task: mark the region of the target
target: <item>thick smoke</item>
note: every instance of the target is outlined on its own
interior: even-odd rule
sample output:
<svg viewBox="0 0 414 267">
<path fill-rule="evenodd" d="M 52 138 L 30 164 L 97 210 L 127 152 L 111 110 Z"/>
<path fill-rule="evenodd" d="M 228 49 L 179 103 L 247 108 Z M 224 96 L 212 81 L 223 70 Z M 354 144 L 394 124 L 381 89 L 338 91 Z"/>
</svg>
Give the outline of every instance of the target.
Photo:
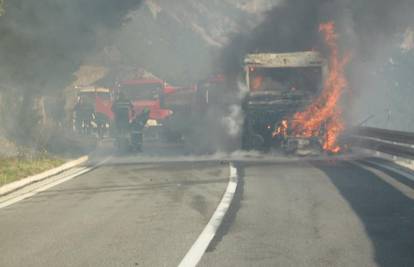
<svg viewBox="0 0 414 267">
<path fill-rule="evenodd" d="M 131 20 L 117 36 L 114 46 L 119 50 L 120 58 L 120 64 L 137 66 L 139 68 L 143 68 L 174 85 L 187 86 L 201 81 L 222 71 L 216 59 L 221 47 L 227 44 L 232 34 L 255 27 L 262 19 L 261 12 L 276 3 L 271 0 L 250 1 L 230 0 L 225 1 L 195 0 L 171 1 L 167 0 L 151 0 L 130 16 Z M 192 150 L 198 153 L 230 150 L 239 146 L 234 144 L 240 131 L 243 119 L 239 105 L 235 105 L 239 100 L 232 87 L 229 91 L 223 90 L 220 99 L 227 99 L 226 104 L 218 104 L 205 113 L 205 117 L 192 120 L 188 131 L 193 133 L 184 138 L 189 142 Z M 179 125 L 189 124 L 186 114 L 179 119 Z"/>
<path fill-rule="evenodd" d="M 99 38 L 105 36 L 110 36 L 112 30 L 116 29 L 122 24 L 122 19 L 131 8 L 135 8 L 141 2 L 140 0 L 114 1 L 108 0 L 86 1 L 45 0 L 40 2 L 34 1 L 13 0 L 7 1 L 5 6 L 6 14 L 1 18 L 0 29 L 0 56 L 2 71 L 2 79 L 11 83 L 21 83 L 26 82 L 33 87 L 29 90 L 41 90 L 54 89 L 58 85 L 67 83 L 62 78 L 67 77 L 67 73 L 72 73 L 78 68 L 85 56 L 104 45 L 105 38 Z M 40 84 L 40 88 L 33 88 Z"/>
<path fill-rule="evenodd" d="M 246 53 L 255 52 L 284 52 L 301 51 L 315 49 L 324 51 L 324 47 L 320 40 L 318 29 L 320 23 L 334 21 L 337 25 L 342 53 L 350 53 L 352 58 L 348 68 L 348 75 L 350 82 L 350 87 L 348 93 L 354 112 L 347 112 L 348 120 L 354 124 L 373 114 L 377 120 L 375 125 L 381 127 L 414 129 L 414 122 L 412 118 L 411 104 L 406 100 L 398 104 L 397 99 L 412 99 L 412 91 L 413 81 L 408 82 L 407 70 L 414 59 L 411 51 L 401 55 L 400 45 L 403 41 L 401 37 L 407 28 L 414 25 L 414 19 L 412 15 L 414 8 L 414 2 L 410 0 L 387 1 L 383 0 L 291 0 L 285 1 L 268 12 L 264 22 L 250 32 L 244 32 L 234 37 L 230 45 L 223 50 L 223 56 L 222 67 L 228 73 L 234 74 L 241 71 L 242 59 Z M 388 125 L 384 122 L 393 121 Z M 400 83 L 403 78 L 404 86 Z"/>
<path fill-rule="evenodd" d="M 34 99 L 41 94 L 55 94 L 67 86 L 74 78 L 71 74 L 76 71 L 88 55 L 102 48 L 109 40 L 113 32 L 120 27 L 126 14 L 132 9 L 136 9 L 142 0 L 127 0 L 123 1 L 101 0 L 86 1 L 76 0 L 49 0 L 35 1 L 11 0 L 4 3 L 5 14 L 0 19 L 0 87 L 3 99 L 2 116 L 8 117 L 13 123 L 13 137 L 23 141 L 29 141 L 30 133 L 37 123 L 37 114 L 33 111 Z"/>
<path fill-rule="evenodd" d="M 148 0 L 140 9 L 130 15 L 130 21 L 117 35 L 114 45 L 119 51 L 121 63 L 127 65 L 137 65 L 176 85 L 195 83 L 213 74 L 220 72 L 215 62 L 219 50 L 228 43 L 232 34 L 253 28 L 263 19 L 247 2 L 258 2 L 256 7 L 261 7 L 260 10 L 268 8 L 272 0 L 249 1 L 237 0 L 218 1 L 204 0 L 182 0 L 178 1 L 162 0 Z"/>
<path fill-rule="evenodd" d="M 22 140 L 31 128 L 33 99 L 38 95 L 58 92 L 72 81 L 72 75 L 83 62 L 91 60 L 93 53 L 102 51 L 109 43 L 117 58 L 115 67 L 132 66 L 145 69 L 175 85 L 190 85 L 212 74 L 223 72 L 233 80 L 230 90 L 243 90 L 243 86 L 237 86 L 243 59 L 247 52 L 287 52 L 316 49 L 325 51 L 318 32 L 319 23 L 333 20 L 337 24 L 342 52 L 351 54 L 352 60 L 348 70 L 351 85 L 348 94 L 353 101 L 352 111 L 347 114 L 351 123 L 356 123 L 374 114 L 374 118 L 368 122 L 376 126 L 414 130 L 411 104 L 413 83 L 410 70 L 414 61 L 409 27 L 413 28 L 414 1 L 410 0 L 284 0 L 259 0 L 253 1 L 231 0 L 222 1 L 196 0 L 171 1 L 167 0 L 146 0 L 142 8 L 136 9 L 143 0 L 125 0 L 121 1 L 105 0 L 44 0 L 40 1 L 7 0 L 4 7 L 5 13 L 0 19 L 0 87 L 2 101 L 10 105 L 1 107 L 19 116 L 13 120 L 19 127 Z M 238 106 L 233 104 L 242 98 L 236 95 L 229 106 L 224 106 L 222 114 L 213 114 L 212 119 L 232 137 L 241 130 L 242 115 Z"/>
<path fill-rule="evenodd" d="M 413 21 L 411 14 L 414 7 L 414 3 L 409 0 L 385 1 L 369 0 L 365 1 L 349 0 L 290 0 L 274 7 L 267 15 L 263 23 L 258 26 L 251 32 L 243 32 L 234 38 L 232 42 L 224 51 L 224 56 L 236 56 L 238 60 L 248 52 L 260 51 L 267 52 L 290 52 L 320 48 L 320 40 L 318 32 L 319 24 L 325 22 L 333 20 L 339 28 L 343 48 L 357 54 L 364 54 L 366 59 L 374 57 L 374 51 L 379 47 L 376 42 L 382 41 L 389 44 L 390 38 L 398 32 L 404 31 Z M 234 57 L 224 63 L 239 63 Z"/>
</svg>

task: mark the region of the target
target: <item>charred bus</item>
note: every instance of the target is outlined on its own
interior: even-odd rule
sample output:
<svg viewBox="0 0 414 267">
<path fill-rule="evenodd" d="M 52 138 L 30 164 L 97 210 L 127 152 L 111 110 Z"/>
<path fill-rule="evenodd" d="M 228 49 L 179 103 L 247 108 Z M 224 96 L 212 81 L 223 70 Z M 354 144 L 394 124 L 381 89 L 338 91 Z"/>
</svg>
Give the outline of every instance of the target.
<svg viewBox="0 0 414 267">
<path fill-rule="evenodd" d="M 313 99 L 321 93 L 323 86 L 324 80 L 328 72 L 327 63 L 320 53 L 311 51 L 307 52 L 285 53 L 273 53 L 251 54 L 247 55 L 244 62 L 246 81 L 248 92 L 245 97 L 242 105 L 245 117 L 242 136 L 242 147 L 246 150 L 266 150 L 273 146 L 274 141 L 273 134 L 276 128 L 284 122 L 287 118 L 291 118 L 296 112 L 300 111 L 310 105 Z"/>
</svg>

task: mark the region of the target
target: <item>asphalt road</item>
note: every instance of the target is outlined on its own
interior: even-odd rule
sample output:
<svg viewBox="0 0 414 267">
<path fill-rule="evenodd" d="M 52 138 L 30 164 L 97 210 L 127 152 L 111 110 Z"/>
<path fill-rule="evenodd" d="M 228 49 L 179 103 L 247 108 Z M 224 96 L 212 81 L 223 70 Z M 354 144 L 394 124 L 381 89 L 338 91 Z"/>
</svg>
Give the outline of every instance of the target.
<svg viewBox="0 0 414 267">
<path fill-rule="evenodd" d="M 200 266 L 414 266 L 414 189 L 412 181 L 404 177 L 345 162 L 322 162 L 306 163 L 285 164 L 248 164 L 240 169 L 243 175 L 241 187 L 230 212 L 215 243 L 203 257 Z"/>
<path fill-rule="evenodd" d="M 210 164 L 174 163 L 176 164 L 107 165 L 25 200 L 0 210 L 0 267 L 14 266 L 176 266 L 207 223 L 219 202 L 228 181 L 228 164 Z"/>
<path fill-rule="evenodd" d="M 239 183 L 232 205 L 208 250 L 201 259 L 200 266 L 414 266 L 414 182 L 400 175 L 352 162 L 343 161 L 335 162 L 326 161 L 310 162 L 300 161 L 287 163 L 239 163 Z M 137 164 L 133 157 L 121 158 L 115 157 L 109 164 L 8 207 L 0 210 L 0 266 L 177 266 L 202 231 L 217 207 L 226 188 L 229 174 L 228 164 L 221 162 L 173 162 Z M 157 160 L 155 153 L 149 159 Z"/>
</svg>

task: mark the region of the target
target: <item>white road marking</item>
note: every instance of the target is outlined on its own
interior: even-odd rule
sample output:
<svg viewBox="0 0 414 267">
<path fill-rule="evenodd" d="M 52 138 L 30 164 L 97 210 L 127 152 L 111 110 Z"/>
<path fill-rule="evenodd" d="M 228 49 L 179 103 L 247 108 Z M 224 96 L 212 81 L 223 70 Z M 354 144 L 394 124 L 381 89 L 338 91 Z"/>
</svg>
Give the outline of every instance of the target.
<svg viewBox="0 0 414 267">
<path fill-rule="evenodd" d="M 230 173 L 229 182 L 225 193 L 222 199 L 213 215 L 208 223 L 200 235 L 191 248 L 187 253 L 179 265 L 179 267 L 192 267 L 197 265 L 201 259 L 215 235 L 224 218 L 224 217 L 228 210 L 234 197 L 237 188 L 238 182 L 238 176 L 237 169 L 230 163 Z"/>
<path fill-rule="evenodd" d="M 411 174 L 402 170 L 400 170 L 391 166 L 384 164 L 380 164 L 376 162 L 368 160 L 366 161 L 369 162 L 369 163 L 378 167 L 383 168 L 398 174 L 409 179 L 410 180 L 414 181 L 414 175 Z"/>
<path fill-rule="evenodd" d="M 66 176 L 62 178 L 49 183 L 45 185 L 23 194 L 12 198 L 0 203 L 0 209 L 7 207 L 23 200 L 33 196 L 39 193 L 47 190 L 58 185 L 68 181 L 74 178 L 91 171 L 92 170 L 102 165 L 111 159 L 107 158 L 94 166 L 90 167 L 84 167 L 82 168 L 77 172 L 68 176 Z"/>
</svg>

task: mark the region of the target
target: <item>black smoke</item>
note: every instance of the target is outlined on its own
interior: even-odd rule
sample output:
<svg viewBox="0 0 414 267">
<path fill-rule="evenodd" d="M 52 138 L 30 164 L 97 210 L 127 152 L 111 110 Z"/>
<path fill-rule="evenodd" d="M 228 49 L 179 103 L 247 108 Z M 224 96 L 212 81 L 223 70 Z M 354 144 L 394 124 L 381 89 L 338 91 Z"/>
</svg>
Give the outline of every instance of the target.
<svg viewBox="0 0 414 267">
<path fill-rule="evenodd" d="M 119 1 L 107 0 L 90 0 L 86 1 L 78 0 L 43 0 L 39 1 L 7 0 L 4 4 L 5 14 L 0 17 L 0 87 L 2 98 L 13 96 L 7 104 L 3 102 L 2 109 L 7 111 L 14 110 L 8 114 L 2 114 L 2 116 L 11 117 L 14 122 L 14 129 L 13 136 L 25 141 L 29 139 L 28 135 L 37 124 L 37 115 L 34 111 L 33 102 L 38 95 L 51 94 L 63 89 L 73 81 L 73 74 L 79 67 L 88 55 L 97 51 L 109 43 L 112 35 L 125 21 L 126 15 L 132 10 L 137 9 L 143 0 L 123 0 Z"/>
<path fill-rule="evenodd" d="M 384 81 L 373 83 L 373 78 L 378 80 L 384 77 L 370 77 L 373 72 L 378 73 L 390 59 L 391 52 L 396 46 L 396 40 L 399 34 L 403 33 L 408 27 L 414 27 L 414 0 L 399 0 L 393 1 L 380 0 L 285 0 L 267 13 L 265 20 L 252 31 L 239 33 L 235 36 L 227 47 L 222 50 L 221 65 L 224 71 L 229 74 L 236 74 L 241 72 L 242 60 L 247 53 L 258 52 L 289 52 L 316 49 L 324 52 L 325 48 L 321 40 L 321 36 L 318 30 L 320 24 L 329 21 L 335 21 L 341 52 L 350 54 L 352 59 L 347 70 L 350 83 L 350 90 L 354 99 L 358 99 L 360 95 L 370 92 L 367 100 L 363 103 L 355 103 L 355 105 L 370 106 L 369 101 L 375 102 L 379 93 L 378 84 L 383 85 Z M 362 108 L 356 120 L 363 119 L 367 111 Z"/>
<path fill-rule="evenodd" d="M 136 9 L 142 0 L 125 0 L 121 1 L 103 0 L 82 1 L 78 0 L 49 0 L 35 1 L 14 0 L 5 2 L 5 15 L 0 18 L 0 57 L 1 81 L 12 84 L 25 90 L 30 90 L 38 92 L 60 88 L 67 83 L 70 76 L 79 66 L 84 58 L 91 52 L 104 45 L 105 37 L 110 35 L 113 30 L 120 27 L 126 14 L 132 9 Z"/>
<path fill-rule="evenodd" d="M 411 14 L 414 10 L 414 2 L 410 0 L 398 0 L 394 1 L 378 0 L 286 0 L 281 4 L 277 5 L 271 10 L 267 12 L 265 20 L 251 32 L 243 32 L 235 36 L 223 52 L 223 62 L 225 69 L 231 70 L 235 65 L 239 66 L 242 59 L 246 53 L 255 52 L 288 52 L 308 50 L 322 47 L 318 30 L 320 24 L 329 21 L 334 21 L 339 29 L 339 34 L 344 45 L 343 49 L 351 50 L 359 55 L 364 54 L 365 59 L 373 56 L 373 48 L 379 42 L 385 42 L 397 32 L 402 30 L 414 21 Z"/>
</svg>

